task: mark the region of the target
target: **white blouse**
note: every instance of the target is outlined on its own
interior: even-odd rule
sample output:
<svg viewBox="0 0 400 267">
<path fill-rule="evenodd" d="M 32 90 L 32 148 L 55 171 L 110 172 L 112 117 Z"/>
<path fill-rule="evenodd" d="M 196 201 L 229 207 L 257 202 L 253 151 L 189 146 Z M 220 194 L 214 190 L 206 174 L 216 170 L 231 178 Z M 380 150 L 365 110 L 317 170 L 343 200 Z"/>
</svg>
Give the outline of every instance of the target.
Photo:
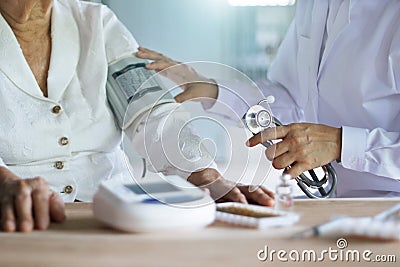
<svg viewBox="0 0 400 267">
<path fill-rule="evenodd" d="M 105 93 L 108 63 L 127 54 L 135 52 L 138 45 L 130 33 L 106 6 L 81 2 L 77 0 L 55 0 L 51 20 L 52 51 L 48 79 L 48 97 L 44 97 L 13 33 L 6 21 L 0 15 L 0 164 L 7 167 L 18 176 L 25 178 L 40 176 L 47 180 L 52 190 L 61 194 L 64 201 L 90 201 L 99 182 L 104 179 L 114 179 L 129 180 L 130 176 L 124 161 L 124 155 L 119 147 L 121 140 L 121 132 L 115 124 L 113 115 L 108 105 Z"/>
</svg>

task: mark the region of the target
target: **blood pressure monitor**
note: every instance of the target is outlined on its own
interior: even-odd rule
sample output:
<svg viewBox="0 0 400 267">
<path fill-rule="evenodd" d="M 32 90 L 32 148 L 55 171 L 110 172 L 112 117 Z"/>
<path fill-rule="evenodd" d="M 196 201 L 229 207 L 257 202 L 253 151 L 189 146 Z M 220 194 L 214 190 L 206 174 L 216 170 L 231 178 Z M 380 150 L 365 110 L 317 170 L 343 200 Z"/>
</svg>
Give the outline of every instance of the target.
<svg viewBox="0 0 400 267">
<path fill-rule="evenodd" d="M 151 180 L 139 183 L 124 183 L 112 181 L 105 181 L 100 185 L 93 202 L 94 216 L 99 220 L 107 225 L 120 230 L 130 232 L 147 232 L 177 230 L 186 230 L 202 228 L 214 221 L 216 208 L 214 200 L 200 189 L 191 184 L 180 177 L 175 176 L 167 178 L 168 180 L 161 179 Z"/>
</svg>

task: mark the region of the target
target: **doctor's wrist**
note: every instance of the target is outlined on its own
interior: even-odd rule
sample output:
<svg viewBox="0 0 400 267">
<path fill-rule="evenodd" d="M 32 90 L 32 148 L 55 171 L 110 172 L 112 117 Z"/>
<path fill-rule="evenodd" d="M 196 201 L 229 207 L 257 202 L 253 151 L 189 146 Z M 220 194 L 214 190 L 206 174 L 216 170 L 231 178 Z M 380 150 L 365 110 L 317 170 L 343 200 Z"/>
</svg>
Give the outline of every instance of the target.
<svg viewBox="0 0 400 267">
<path fill-rule="evenodd" d="M 203 109 L 207 110 L 211 108 L 215 103 L 218 97 L 219 88 L 217 84 L 214 80 L 210 80 L 210 83 L 207 84 L 207 89 L 205 89 L 209 92 L 206 92 L 205 96 L 206 100 L 202 101 L 201 101 L 203 108 Z"/>
</svg>

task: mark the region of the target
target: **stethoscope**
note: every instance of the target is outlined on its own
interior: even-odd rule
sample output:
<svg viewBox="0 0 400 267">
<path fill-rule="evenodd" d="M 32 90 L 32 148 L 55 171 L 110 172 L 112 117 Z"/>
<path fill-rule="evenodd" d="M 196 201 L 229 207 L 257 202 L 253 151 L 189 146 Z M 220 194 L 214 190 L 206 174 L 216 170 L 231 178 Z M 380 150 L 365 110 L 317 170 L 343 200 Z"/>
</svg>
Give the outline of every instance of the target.
<svg viewBox="0 0 400 267">
<path fill-rule="evenodd" d="M 322 179 L 318 178 L 315 169 L 309 170 L 308 172 L 312 179 L 308 178 L 306 174 L 304 173 L 295 178 L 297 184 L 304 193 L 310 198 L 329 198 L 335 191 L 337 183 L 337 175 L 331 163 L 318 168 L 322 168 L 324 175 Z M 261 105 L 263 103 L 273 103 L 276 99 L 272 96 L 270 96 L 265 99 L 260 101 L 257 105 L 251 106 L 243 117 L 243 120 L 248 129 L 255 135 L 270 127 L 283 126 L 283 124 L 276 118 L 272 114 L 268 109 Z M 268 140 L 262 144 L 267 148 L 273 144 L 273 141 Z M 311 192 L 310 189 L 315 189 L 316 192 Z"/>
</svg>

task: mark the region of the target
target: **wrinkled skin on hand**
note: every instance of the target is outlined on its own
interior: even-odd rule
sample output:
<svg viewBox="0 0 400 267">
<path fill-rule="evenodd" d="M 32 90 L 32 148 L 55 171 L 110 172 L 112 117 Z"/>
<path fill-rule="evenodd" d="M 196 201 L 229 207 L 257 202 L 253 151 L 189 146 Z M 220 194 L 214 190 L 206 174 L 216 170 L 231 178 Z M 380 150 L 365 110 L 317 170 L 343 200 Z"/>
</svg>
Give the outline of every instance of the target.
<svg viewBox="0 0 400 267">
<path fill-rule="evenodd" d="M 341 128 L 336 128 L 320 124 L 302 123 L 296 123 L 285 126 L 279 126 L 275 128 L 269 128 L 249 139 L 246 145 L 252 147 L 267 141 L 281 139 L 283 140 L 266 149 L 266 157 L 273 162 L 273 166 L 277 169 L 284 169 L 291 165 L 285 172 L 295 178 L 305 171 L 325 165 L 341 157 L 341 140 L 342 132 Z"/>
<path fill-rule="evenodd" d="M 201 100 L 203 104 L 207 107 L 212 105 L 217 97 L 218 93 L 218 87 L 215 81 L 206 78 L 197 73 L 194 69 L 187 65 L 169 58 L 160 53 L 143 47 L 139 47 L 136 56 L 140 58 L 152 60 L 153 62 L 146 65 L 146 68 L 159 72 L 177 84 L 181 86 L 183 92 L 175 97 L 175 100 L 180 103 L 190 100 Z"/>
<path fill-rule="evenodd" d="M 262 186 L 257 188 L 253 191 L 250 190 L 250 186 L 238 184 L 236 185 L 232 182 L 225 179 L 214 169 L 209 168 L 201 171 L 192 173 L 189 177 L 188 181 L 197 186 L 204 189 L 208 189 L 212 198 L 219 202 L 224 202 L 229 201 L 233 202 L 246 203 L 256 204 L 266 206 L 274 206 L 274 194 L 270 191 Z"/>
<path fill-rule="evenodd" d="M 63 201 L 56 193 L 50 190 L 46 181 L 39 177 L 28 179 L 21 179 L 4 167 L 0 167 L 0 221 L 2 230 L 8 232 L 16 232 L 14 231 L 29 232 L 34 229 L 43 230 L 48 228 L 51 221 L 58 222 L 62 222 L 65 218 L 65 210 Z"/>
</svg>

